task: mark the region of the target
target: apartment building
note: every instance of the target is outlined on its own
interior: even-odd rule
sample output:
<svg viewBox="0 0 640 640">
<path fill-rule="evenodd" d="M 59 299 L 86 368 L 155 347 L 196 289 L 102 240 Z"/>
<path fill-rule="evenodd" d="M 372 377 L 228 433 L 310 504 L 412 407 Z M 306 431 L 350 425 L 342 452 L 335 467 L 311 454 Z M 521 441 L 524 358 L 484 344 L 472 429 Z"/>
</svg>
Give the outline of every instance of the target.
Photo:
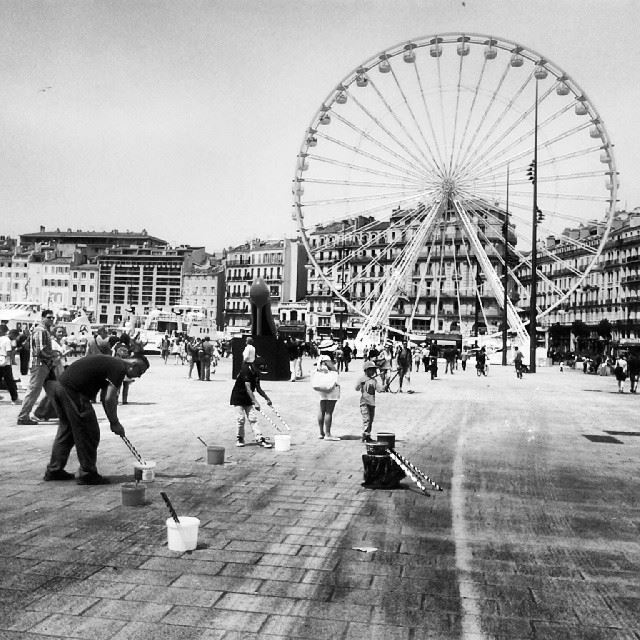
<svg viewBox="0 0 640 640">
<path fill-rule="evenodd" d="M 190 270 L 183 275 L 181 306 L 189 306 L 202 311 L 210 318 L 214 319 L 217 330 L 222 330 L 224 325 L 225 269 L 220 260 L 215 260 L 209 257 L 204 264 L 193 264 Z"/>
<path fill-rule="evenodd" d="M 196 248 L 185 246 L 175 248 L 130 246 L 114 248 L 97 257 L 99 290 L 98 291 L 98 323 L 103 324 L 119 324 L 130 315 L 146 316 L 152 309 L 167 309 L 179 304 L 182 296 L 182 280 L 184 272 L 190 270 L 193 263 L 204 261 L 205 253 L 203 246 Z"/>
<path fill-rule="evenodd" d="M 389 327 L 425 336 L 430 333 L 483 333 L 497 330 L 502 320 L 502 311 L 487 285 L 467 240 L 455 220 L 454 210 L 443 211 L 441 220 L 429 239 L 429 245 L 422 248 L 411 271 L 402 284 L 388 318 Z M 373 218 L 364 216 L 315 227 L 310 234 L 310 248 L 318 264 L 329 281 L 340 289 L 348 300 L 364 314 L 370 313 L 387 281 L 413 235 L 419 222 L 417 216 L 407 221 L 407 212 L 397 209 L 389 220 L 376 222 Z M 307 294 L 310 324 L 316 336 L 355 337 L 362 326 L 362 316 L 352 313 L 334 294 L 314 265 L 310 263 Z M 488 248 L 489 244 L 502 248 L 504 214 L 497 210 L 474 212 L 470 217 L 491 264 L 498 274 L 502 273 L 501 254 Z M 509 241 L 513 246 L 517 241 L 514 225 L 509 225 Z M 518 295 L 512 282 L 509 294 L 514 301 Z"/>
<path fill-rule="evenodd" d="M 271 310 L 274 321 L 278 322 L 280 304 L 284 302 L 294 302 L 304 298 L 306 287 L 306 253 L 299 240 L 285 238 L 274 240 L 264 240 L 256 239 L 225 251 L 225 279 L 226 283 L 225 302 L 225 325 L 230 334 L 240 334 L 250 331 L 251 313 L 249 299 L 250 285 L 258 278 L 262 278 L 269 288 L 271 299 Z"/>
</svg>

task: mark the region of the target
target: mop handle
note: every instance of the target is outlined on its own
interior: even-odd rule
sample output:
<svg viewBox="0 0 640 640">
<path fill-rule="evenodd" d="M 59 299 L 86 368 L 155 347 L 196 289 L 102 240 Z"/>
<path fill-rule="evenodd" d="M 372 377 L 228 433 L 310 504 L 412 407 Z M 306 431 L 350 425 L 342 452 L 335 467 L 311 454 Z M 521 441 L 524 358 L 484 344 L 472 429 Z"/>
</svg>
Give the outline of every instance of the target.
<svg viewBox="0 0 640 640">
<path fill-rule="evenodd" d="M 286 429 L 290 431 L 291 429 L 290 427 L 282 417 L 280 413 L 272 403 L 271 408 L 278 417 L 282 423 L 286 428 Z"/>
<path fill-rule="evenodd" d="M 414 482 L 424 493 L 427 493 L 427 488 L 421 482 L 419 477 L 413 473 L 409 466 L 404 463 L 393 450 L 389 449 L 389 455 L 394 461 Z"/>
<path fill-rule="evenodd" d="M 201 437 L 197 436 L 196 436 L 199 441 L 206 446 L 208 446 L 207 444 Z"/>
<path fill-rule="evenodd" d="M 125 435 L 121 435 L 122 440 L 123 440 L 133 455 L 141 464 L 145 464 L 143 458 Z"/>
<path fill-rule="evenodd" d="M 401 455 L 394 450 L 390 449 L 389 451 L 395 455 L 405 464 L 413 471 L 417 474 L 423 479 L 431 484 L 437 491 L 442 491 L 442 487 L 434 481 L 428 476 L 409 461 Z"/>
<path fill-rule="evenodd" d="M 261 409 L 260 408 L 259 412 L 276 430 L 280 432 L 281 428 Z"/>
<path fill-rule="evenodd" d="M 179 525 L 180 525 L 179 517 L 178 516 L 169 499 L 169 498 L 165 492 L 159 492 L 167 506 L 174 521 Z"/>
</svg>

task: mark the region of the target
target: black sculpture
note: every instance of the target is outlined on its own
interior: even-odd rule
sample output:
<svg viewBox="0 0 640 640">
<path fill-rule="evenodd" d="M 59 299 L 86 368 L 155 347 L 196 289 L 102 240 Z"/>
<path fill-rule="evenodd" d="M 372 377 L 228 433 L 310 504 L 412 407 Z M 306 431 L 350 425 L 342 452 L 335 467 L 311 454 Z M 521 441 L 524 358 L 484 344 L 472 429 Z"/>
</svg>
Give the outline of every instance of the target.
<svg viewBox="0 0 640 640">
<path fill-rule="evenodd" d="M 267 364 L 267 371 L 261 374 L 261 379 L 272 380 L 289 380 L 291 376 L 288 353 L 284 340 L 278 337 L 278 332 L 271 311 L 270 294 L 268 286 L 262 278 L 256 278 L 250 288 L 249 296 L 251 311 L 251 335 L 257 355 L 262 356 Z M 233 365 L 233 379 L 237 376 L 241 366 L 245 342 L 243 338 L 233 338 L 232 343 Z"/>
</svg>

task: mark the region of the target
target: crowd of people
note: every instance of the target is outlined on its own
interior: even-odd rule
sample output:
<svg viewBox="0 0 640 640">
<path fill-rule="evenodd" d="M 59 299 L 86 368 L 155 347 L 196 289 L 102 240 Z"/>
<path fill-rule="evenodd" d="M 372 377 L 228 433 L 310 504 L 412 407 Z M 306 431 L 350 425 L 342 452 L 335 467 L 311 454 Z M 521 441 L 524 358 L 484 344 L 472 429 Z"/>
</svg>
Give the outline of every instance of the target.
<svg viewBox="0 0 640 640">
<path fill-rule="evenodd" d="M 63 326 L 55 326 L 55 315 L 49 310 L 43 310 L 40 322 L 30 330 L 19 332 L 0 324 L 0 379 L 9 393 L 12 403 L 20 406 L 17 425 L 35 425 L 45 421 L 58 420 L 58 427 L 44 479 L 48 481 L 76 479 L 79 484 L 105 484 L 110 482 L 97 471 L 97 455 L 100 433 L 93 404 L 100 401 L 114 433 L 125 436 L 117 411 L 118 402 L 127 404 L 131 383 L 148 369 L 150 363 L 144 355 L 145 345 L 139 335 L 100 327 L 83 342 L 80 355 L 77 339 L 72 346 Z M 362 442 L 371 442 L 377 394 L 389 392 L 391 380 L 397 380 L 397 391 L 411 393 L 411 373 L 422 371 L 437 379 L 439 360 L 445 360 L 444 375 L 452 375 L 460 369 L 464 372 L 470 359 L 474 357 L 477 376 L 487 376 L 489 359 L 485 347 L 459 349 L 451 345 L 439 345 L 436 340 L 418 345 L 406 340 L 367 346 L 362 350 L 363 365 L 353 387 L 359 394 Z M 292 381 L 305 379 L 303 357 L 312 358 L 313 364 L 308 371 L 312 387 L 319 395 L 317 418 L 318 438 L 327 441 L 341 440 L 332 432 L 335 408 L 341 396 L 341 375 L 349 372 L 358 354 L 356 347 L 343 340 L 324 339 L 307 343 L 289 337 L 286 342 Z M 267 364 L 257 352 L 252 338 L 248 336 L 242 356 L 242 364 L 234 382 L 230 398 L 236 417 L 236 445 L 242 448 L 246 443 L 245 425 L 248 421 L 255 442 L 264 449 L 273 447 L 260 428 L 257 414 L 262 413 L 259 397 L 272 407 L 272 400 L 259 383 Z M 188 366 L 187 377 L 191 380 L 195 369 L 198 381 L 210 381 L 221 359 L 232 355 L 229 343 L 210 339 L 166 334 L 160 344 L 160 357 L 166 366 L 172 357 L 174 364 Z M 624 392 L 626 379 L 630 379 L 630 392 L 636 393 L 640 370 L 640 355 L 636 352 L 621 352 L 609 363 L 617 381 L 619 393 Z M 29 377 L 26 389 L 21 403 L 12 367 L 19 367 L 20 375 Z M 71 449 L 75 446 L 80 464 L 77 476 L 65 470 Z M 519 380 L 526 370 L 522 351 L 516 348 L 512 361 Z"/>
</svg>

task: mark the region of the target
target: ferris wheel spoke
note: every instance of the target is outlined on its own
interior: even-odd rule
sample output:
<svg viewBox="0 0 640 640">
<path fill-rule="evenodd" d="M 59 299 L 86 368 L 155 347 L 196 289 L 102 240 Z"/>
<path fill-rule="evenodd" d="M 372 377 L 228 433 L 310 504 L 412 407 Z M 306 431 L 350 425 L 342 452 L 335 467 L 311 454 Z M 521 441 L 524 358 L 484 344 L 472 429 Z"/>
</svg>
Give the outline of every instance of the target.
<svg viewBox="0 0 640 640">
<path fill-rule="evenodd" d="M 551 156 L 544 160 L 538 160 L 538 168 L 551 167 L 567 161 L 586 157 L 602 149 L 600 144 L 595 146 L 587 147 L 573 152 Z M 525 149 L 525 150 L 513 156 L 501 159 L 495 164 L 475 173 L 476 180 L 480 181 L 483 177 L 494 175 L 498 170 L 507 168 L 523 158 L 531 158 L 531 149 Z M 529 166 L 527 165 L 514 166 L 510 168 L 510 175 L 524 174 Z"/>
<path fill-rule="evenodd" d="M 597 250 L 592 246 L 590 244 L 581 242 L 567 233 L 554 231 L 549 229 L 549 234 L 565 243 L 573 246 L 586 254 L 595 254 Z M 532 223 L 531 218 L 525 218 L 516 214 L 510 213 L 510 217 L 522 223 L 522 225 L 530 227 Z M 483 210 L 488 216 L 493 218 L 495 222 L 503 222 L 487 208 Z M 521 208 L 527 210 L 523 205 L 515 205 L 516 208 Z M 556 218 L 569 216 L 562 216 L 562 214 L 556 213 L 555 216 Z M 531 208 L 529 205 L 528 212 L 531 212 Z M 543 229 L 547 227 L 542 225 Z M 549 212 L 542 211 L 546 214 Z M 580 220 L 580 222 L 584 222 L 584 220 Z"/>
<path fill-rule="evenodd" d="M 449 158 L 449 170 L 447 175 L 452 175 L 453 161 L 455 152 L 458 124 L 460 104 L 461 88 L 463 64 L 465 56 L 461 55 L 459 56 L 458 77 L 456 91 L 456 97 L 454 115 L 452 140 Z"/>
<path fill-rule="evenodd" d="M 475 147 L 475 142 L 483 127 L 488 121 L 488 117 L 496 102 L 510 70 L 512 66 L 508 63 L 507 63 L 499 80 L 483 113 L 479 119 L 480 126 L 477 126 L 466 148 L 464 155 L 459 159 L 457 164 L 459 167 L 465 165 L 469 155 Z"/>
<path fill-rule="evenodd" d="M 447 155 L 447 151 L 448 147 L 446 130 L 445 125 L 445 116 L 444 97 L 442 77 L 441 60 L 438 56 L 437 61 L 437 71 L 439 87 L 440 108 L 440 112 L 442 128 L 442 137 L 445 156 Z"/>
<path fill-rule="evenodd" d="M 438 159 L 435 163 L 438 169 L 437 173 L 440 175 L 444 175 L 444 161 L 438 140 L 438 137 L 435 132 L 432 116 L 427 102 L 421 76 L 417 66 L 414 61 L 414 68 L 419 89 L 422 107 L 423 106 L 433 141 L 433 146 L 435 147 Z"/>
<path fill-rule="evenodd" d="M 469 130 L 472 116 L 473 115 L 478 98 L 481 85 L 487 65 L 487 59 L 485 58 L 480 72 L 479 77 L 474 89 L 473 96 L 468 112 L 466 121 L 462 135 L 458 147 L 454 164 L 455 167 L 459 167 L 460 155 Z"/>
<path fill-rule="evenodd" d="M 531 72 L 526 79 L 516 91 L 503 109 L 496 117 L 484 136 L 478 142 L 473 149 L 469 149 L 470 153 L 464 158 L 464 166 L 472 166 L 478 156 L 482 157 L 486 157 L 486 145 L 500 125 L 504 123 L 505 119 L 527 87 L 528 87 L 533 77 L 533 72 Z"/>
<path fill-rule="evenodd" d="M 381 182 L 370 182 L 351 180 L 339 180 L 327 178 L 309 178 L 304 181 L 308 184 L 315 184 L 330 185 L 375 188 L 382 189 L 415 189 L 419 187 L 414 183 L 412 184 L 392 182 L 385 183 Z M 437 185 L 434 182 L 434 187 Z"/>
<path fill-rule="evenodd" d="M 397 88 L 403 99 L 406 108 L 424 143 L 424 146 L 419 144 L 413 137 L 404 124 L 398 117 L 396 113 L 377 87 L 376 83 L 372 81 L 371 84 L 379 98 L 383 103 L 388 111 L 422 156 L 431 170 L 438 174 L 440 174 L 437 164 L 432 154 L 430 158 L 425 155 L 424 150 L 431 148 L 425 139 L 424 134 L 404 91 L 396 73 L 391 65 L 391 73 Z"/>
<path fill-rule="evenodd" d="M 372 154 L 354 145 L 349 145 L 338 139 L 323 133 L 317 132 L 318 137 L 325 139 L 364 158 L 367 158 L 379 164 L 399 170 L 403 174 L 409 175 L 420 179 L 421 174 L 414 172 L 410 166 L 404 165 L 398 165 L 392 162 L 374 154 Z M 407 160 L 403 157 L 401 157 L 403 162 Z"/>
<path fill-rule="evenodd" d="M 534 127 L 530 127 L 518 137 L 512 139 L 506 147 L 499 148 L 498 145 L 502 140 L 498 140 L 496 144 L 486 150 L 487 155 L 477 159 L 475 163 L 469 166 L 466 170 L 471 171 L 478 167 L 479 163 L 503 158 L 507 152 L 509 152 L 523 143 L 527 143 L 533 139 L 534 131 Z M 590 126 L 589 123 L 587 123 L 564 132 L 552 139 L 546 140 L 544 138 L 545 130 L 548 125 L 554 122 L 562 115 L 570 109 L 571 105 L 564 107 L 538 125 L 539 145 L 549 147 L 556 142 L 581 131 Z M 518 158 L 525 154 L 531 155 L 532 149 L 528 148 L 518 154 Z M 511 133 L 514 130 L 508 130 L 507 135 Z"/>
<path fill-rule="evenodd" d="M 356 97 L 352 95 L 353 101 L 378 127 L 385 134 L 407 155 L 414 160 L 416 164 L 426 170 L 428 168 L 421 159 L 410 150 L 405 143 L 398 138 L 390 129 L 383 124 L 381 120 L 359 101 Z M 363 130 L 359 128 L 360 134 L 376 144 L 389 151 L 388 147 Z M 349 126 L 355 126 L 337 114 L 336 118 Z M 408 134 L 411 142 L 415 145 L 415 142 L 402 124 L 403 131 Z M 393 116 L 397 121 L 397 116 L 393 110 L 385 103 Z M 403 158 L 400 153 L 397 157 Z"/>
<path fill-rule="evenodd" d="M 404 201 L 408 198 L 402 198 L 399 200 L 394 200 L 399 196 L 406 196 L 409 194 L 416 197 L 428 193 L 425 189 L 415 196 L 415 191 L 402 191 L 379 194 L 375 194 L 354 196 L 349 196 L 337 198 L 328 198 L 321 200 L 310 201 L 305 204 L 306 207 L 311 207 L 323 205 L 333 205 L 341 203 L 352 203 L 376 200 L 383 200 L 387 202 L 387 206 L 391 205 L 393 202 Z"/>
<path fill-rule="evenodd" d="M 386 171 L 378 170 L 362 165 L 358 165 L 353 163 L 349 163 L 332 158 L 313 154 L 308 155 L 309 160 L 325 163 L 336 167 L 340 167 L 361 173 L 371 175 L 398 180 L 405 180 L 409 177 L 408 174 L 404 174 L 391 173 Z M 420 176 L 415 175 L 414 179 L 416 184 L 419 184 Z"/>
</svg>

